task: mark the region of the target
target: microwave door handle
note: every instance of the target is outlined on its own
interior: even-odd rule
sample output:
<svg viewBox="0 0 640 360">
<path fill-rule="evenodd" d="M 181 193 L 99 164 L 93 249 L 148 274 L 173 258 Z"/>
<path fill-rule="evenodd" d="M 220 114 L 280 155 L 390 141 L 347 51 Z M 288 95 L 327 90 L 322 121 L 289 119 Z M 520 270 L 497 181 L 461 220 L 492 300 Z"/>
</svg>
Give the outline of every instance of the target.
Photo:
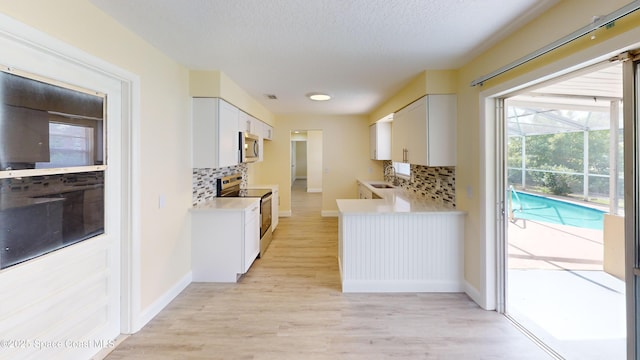
<svg viewBox="0 0 640 360">
<path fill-rule="evenodd" d="M 254 156 L 259 156 L 259 145 L 257 141 L 255 141 L 254 144 Z"/>
<path fill-rule="evenodd" d="M 244 138 L 244 134 L 241 130 L 241 132 L 239 132 L 239 137 L 238 156 L 238 161 L 239 163 L 243 163 L 244 161 L 243 156 Z"/>
</svg>

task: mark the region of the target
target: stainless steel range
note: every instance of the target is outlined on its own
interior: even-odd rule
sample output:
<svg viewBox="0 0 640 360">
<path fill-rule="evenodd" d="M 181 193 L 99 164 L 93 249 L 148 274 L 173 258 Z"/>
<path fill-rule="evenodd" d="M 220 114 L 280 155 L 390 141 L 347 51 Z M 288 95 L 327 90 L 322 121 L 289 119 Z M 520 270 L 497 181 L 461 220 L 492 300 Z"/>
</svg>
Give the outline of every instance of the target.
<svg viewBox="0 0 640 360">
<path fill-rule="evenodd" d="M 260 197 L 260 257 L 265 253 L 272 239 L 272 190 L 270 189 L 240 189 L 242 178 L 242 174 L 234 174 L 217 179 L 217 197 Z"/>
</svg>

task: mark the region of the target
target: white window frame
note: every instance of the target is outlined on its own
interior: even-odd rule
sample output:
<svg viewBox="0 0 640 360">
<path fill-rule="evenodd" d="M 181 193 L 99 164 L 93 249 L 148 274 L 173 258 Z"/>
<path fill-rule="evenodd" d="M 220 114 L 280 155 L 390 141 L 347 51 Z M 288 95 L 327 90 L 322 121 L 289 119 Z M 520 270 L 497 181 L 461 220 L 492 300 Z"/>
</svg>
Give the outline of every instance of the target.
<svg viewBox="0 0 640 360">
<path fill-rule="evenodd" d="M 393 162 L 392 161 L 392 165 L 394 169 L 396 176 L 401 178 L 410 179 L 411 177 L 411 170 L 410 165 L 409 163 Z"/>
</svg>

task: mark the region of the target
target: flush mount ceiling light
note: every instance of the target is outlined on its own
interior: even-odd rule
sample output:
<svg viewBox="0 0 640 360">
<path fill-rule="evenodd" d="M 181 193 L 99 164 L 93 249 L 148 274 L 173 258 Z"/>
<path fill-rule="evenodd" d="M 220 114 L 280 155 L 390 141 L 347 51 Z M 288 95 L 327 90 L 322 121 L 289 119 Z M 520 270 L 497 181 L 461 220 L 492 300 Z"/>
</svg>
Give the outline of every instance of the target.
<svg viewBox="0 0 640 360">
<path fill-rule="evenodd" d="M 310 99 L 316 101 L 326 101 L 331 99 L 331 96 L 327 94 L 321 93 L 310 93 L 306 96 Z"/>
</svg>

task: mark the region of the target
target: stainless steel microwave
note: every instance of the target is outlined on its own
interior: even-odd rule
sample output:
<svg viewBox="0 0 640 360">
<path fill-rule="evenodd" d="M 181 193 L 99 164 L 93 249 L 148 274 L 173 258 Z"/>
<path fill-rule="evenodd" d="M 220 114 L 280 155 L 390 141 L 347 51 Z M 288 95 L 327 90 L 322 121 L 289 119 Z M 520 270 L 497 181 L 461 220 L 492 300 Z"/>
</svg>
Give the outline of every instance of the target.
<svg viewBox="0 0 640 360">
<path fill-rule="evenodd" d="M 240 132 L 240 158 L 242 163 L 253 162 L 258 161 L 260 152 L 259 136 L 251 134 L 247 132 Z"/>
</svg>

